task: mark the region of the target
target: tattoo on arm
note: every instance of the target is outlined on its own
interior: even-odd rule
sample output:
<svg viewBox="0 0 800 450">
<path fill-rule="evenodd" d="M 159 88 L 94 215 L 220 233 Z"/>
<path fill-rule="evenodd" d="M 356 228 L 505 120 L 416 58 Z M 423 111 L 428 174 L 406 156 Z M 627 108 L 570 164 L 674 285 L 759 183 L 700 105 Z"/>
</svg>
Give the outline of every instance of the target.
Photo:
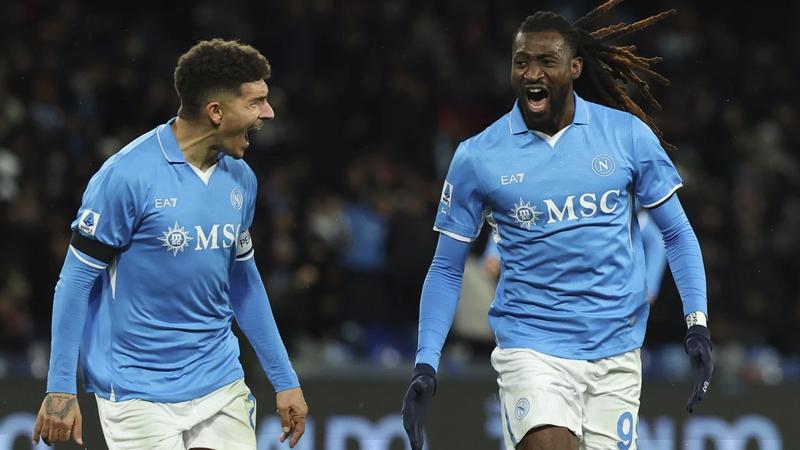
<svg viewBox="0 0 800 450">
<path fill-rule="evenodd" d="M 47 396 L 45 403 L 45 411 L 47 416 L 53 416 L 57 417 L 62 421 L 72 409 L 77 401 L 77 397 L 64 394 L 51 394 Z"/>
</svg>

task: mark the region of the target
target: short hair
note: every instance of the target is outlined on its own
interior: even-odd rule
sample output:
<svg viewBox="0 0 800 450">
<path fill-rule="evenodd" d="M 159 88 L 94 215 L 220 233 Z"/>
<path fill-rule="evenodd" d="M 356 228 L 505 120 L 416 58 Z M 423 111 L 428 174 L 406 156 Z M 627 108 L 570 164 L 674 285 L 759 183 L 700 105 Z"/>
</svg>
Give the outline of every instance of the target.
<svg viewBox="0 0 800 450">
<path fill-rule="evenodd" d="M 204 105 L 211 95 L 222 92 L 239 96 L 241 84 L 269 79 L 271 72 L 271 67 L 267 59 L 254 47 L 234 40 L 213 39 L 200 41 L 179 58 L 174 73 L 174 85 L 181 102 L 178 114 L 181 118 L 189 120 L 197 119 Z"/>
</svg>

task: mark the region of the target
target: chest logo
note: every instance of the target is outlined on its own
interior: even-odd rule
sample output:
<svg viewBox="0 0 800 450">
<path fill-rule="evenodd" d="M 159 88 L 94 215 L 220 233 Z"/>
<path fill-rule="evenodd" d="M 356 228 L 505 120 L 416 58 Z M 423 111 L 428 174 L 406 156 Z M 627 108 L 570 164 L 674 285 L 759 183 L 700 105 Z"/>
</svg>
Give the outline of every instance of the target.
<svg viewBox="0 0 800 450">
<path fill-rule="evenodd" d="M 156 238 L 163 242 L 162 246 L 166 247 L 167 251 L 172 251 L 175 257 L 179 251 L 181 252 L 189 246 L 188 241 L 193 240 L 188 231 L 184 227 L 180 226 L 176 221 L 174 227 L 168 227 L 167 231 L 163 233 L 163 237 Z"/>
<path fill-rule="evenodd" d="M 243 204 L 243 196 L 241 192 L 238 188 L 234 188 L 231 192 L 230 196 L 230 200 L 232 205 L 236 210 L 241 209 L 241 208 Z"/>
<path fill-rule="evenodd" d="M 515 220 L 515 223 L 529 230 L 530 230 L 533 225 L 536 225 L 536 222 L 543 213 L 536 210 L 536 205 L 533 205 L 529 202 L 525 202 L 520 197 L 520 202 L 514 204 L 514 208 L 509 211 L 509 215 Z"/>
<path fill-rule="evenodd" d="M 156 198 L 154 204 L 155 202 L 155 208 L 160 209 L 160 208 L 171 207 L 175 208 L 177 203 L 177 199 L 176 197 L 173 197 L 169 198 Z"/>
<path fill-rule="evenodd" d="M 605 177 L 609 176 L 614 173 L 615 169 L 615 163 L 614 159 L 610 156 L 605 154 L 600 154 L 595 157 L 592 161 L 592 169 L 594 173 L 600 176 Z"/>
<path fill-rule="evenodd" d="M 507 185 L 515 183 L 519 183 L 523 182 L 525 173 L 521 172 L 516 174 L 508 175 L 504 175 L 500 177 L 501 185 Z"/>
</svg>

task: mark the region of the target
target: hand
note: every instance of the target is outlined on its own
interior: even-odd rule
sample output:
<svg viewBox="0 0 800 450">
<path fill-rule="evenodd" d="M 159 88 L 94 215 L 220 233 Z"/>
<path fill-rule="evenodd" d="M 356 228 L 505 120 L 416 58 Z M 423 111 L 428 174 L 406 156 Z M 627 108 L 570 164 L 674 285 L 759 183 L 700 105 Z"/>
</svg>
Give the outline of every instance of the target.
<svg viewBox="0 0 800 450">
<path fill-rule="evenodd" d="M 687 409 L 689 413 L 693 412 L 697 403 L 702 402 L 709 388 L 713 370 L 712 347 L 710 339 L 710 333 L 707 327 L 702 325 L 692 325 L 688 330 L 684 340 L 684 344 L 686 351 L 689 356 L 696 373 L 693 390 L 687 404 Z"/>
<path fill-rule="evenodd" d="M 279 439 L 282 443 L 290 436 L 289 446 L 293 449 L 304 433 L 306 417 L 308 413 L 308 407 L 305 401 L 301 388 L 296 388 L 278 392 L 276 395 L 277 412 L 280 418 L 282 431 Z"/>
<path fill-rule="evenodd" d="M 76 395 L 64 393 L 48 393 L 42 403 L 36 419 L 32 439 L 34 443 L 38 444 L 40 436 L 46 445 L 56 442 L 64 442 L 69 441 L 71 436 L 77 445 L 83 445 L 82 436 L 82 418 Z"/>
<path fill-rule="evenodd" d="M 412 375 L 411 381 L 408 387 L 403 400 L 402 416 L 403 424 L 409 439 L 412 450 L 421 450 L 424 444 L 423 427 L 424 421 L 427 415 L 429 405 L 436 390 L 435 370 L 429 364 L 417 364 Z"/>
</svg>

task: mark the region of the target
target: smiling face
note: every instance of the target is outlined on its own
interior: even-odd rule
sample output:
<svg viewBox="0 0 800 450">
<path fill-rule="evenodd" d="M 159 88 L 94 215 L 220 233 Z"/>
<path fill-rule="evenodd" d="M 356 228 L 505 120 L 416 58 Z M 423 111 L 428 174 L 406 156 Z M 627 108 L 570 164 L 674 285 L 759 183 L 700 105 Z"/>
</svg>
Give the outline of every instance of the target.
<svg viewBox="0 0 800 450">
<path fill-rule="evenodd" d="M 562 35 L 556 31 L 538 31 L 536 32 L 518 32 L 515 38 L 512 58 L 511 83 L 529 129 L 537 130 L 552 135 L 569 124 L 574 114 L 573 81 L 579 77 L 582 69 L 582 59 L 574 56 L 574 50 L 567 45 Z"/>
<path fill-rule="evenodd" d="M 265 81 L 260 81 L 241 83 L 238 95 L 230 94 L 222 94 L 219 101 L 211 102 L 207 105 L 212 120 L 217 123 L 215 149 L 237 159 L 241 159 L 250 143 L 248 134 L 250 130 L 262 128 L 264 120 L 272 120 L 276 115 L 267 100 L 268 87 Z"/>
</svg>

